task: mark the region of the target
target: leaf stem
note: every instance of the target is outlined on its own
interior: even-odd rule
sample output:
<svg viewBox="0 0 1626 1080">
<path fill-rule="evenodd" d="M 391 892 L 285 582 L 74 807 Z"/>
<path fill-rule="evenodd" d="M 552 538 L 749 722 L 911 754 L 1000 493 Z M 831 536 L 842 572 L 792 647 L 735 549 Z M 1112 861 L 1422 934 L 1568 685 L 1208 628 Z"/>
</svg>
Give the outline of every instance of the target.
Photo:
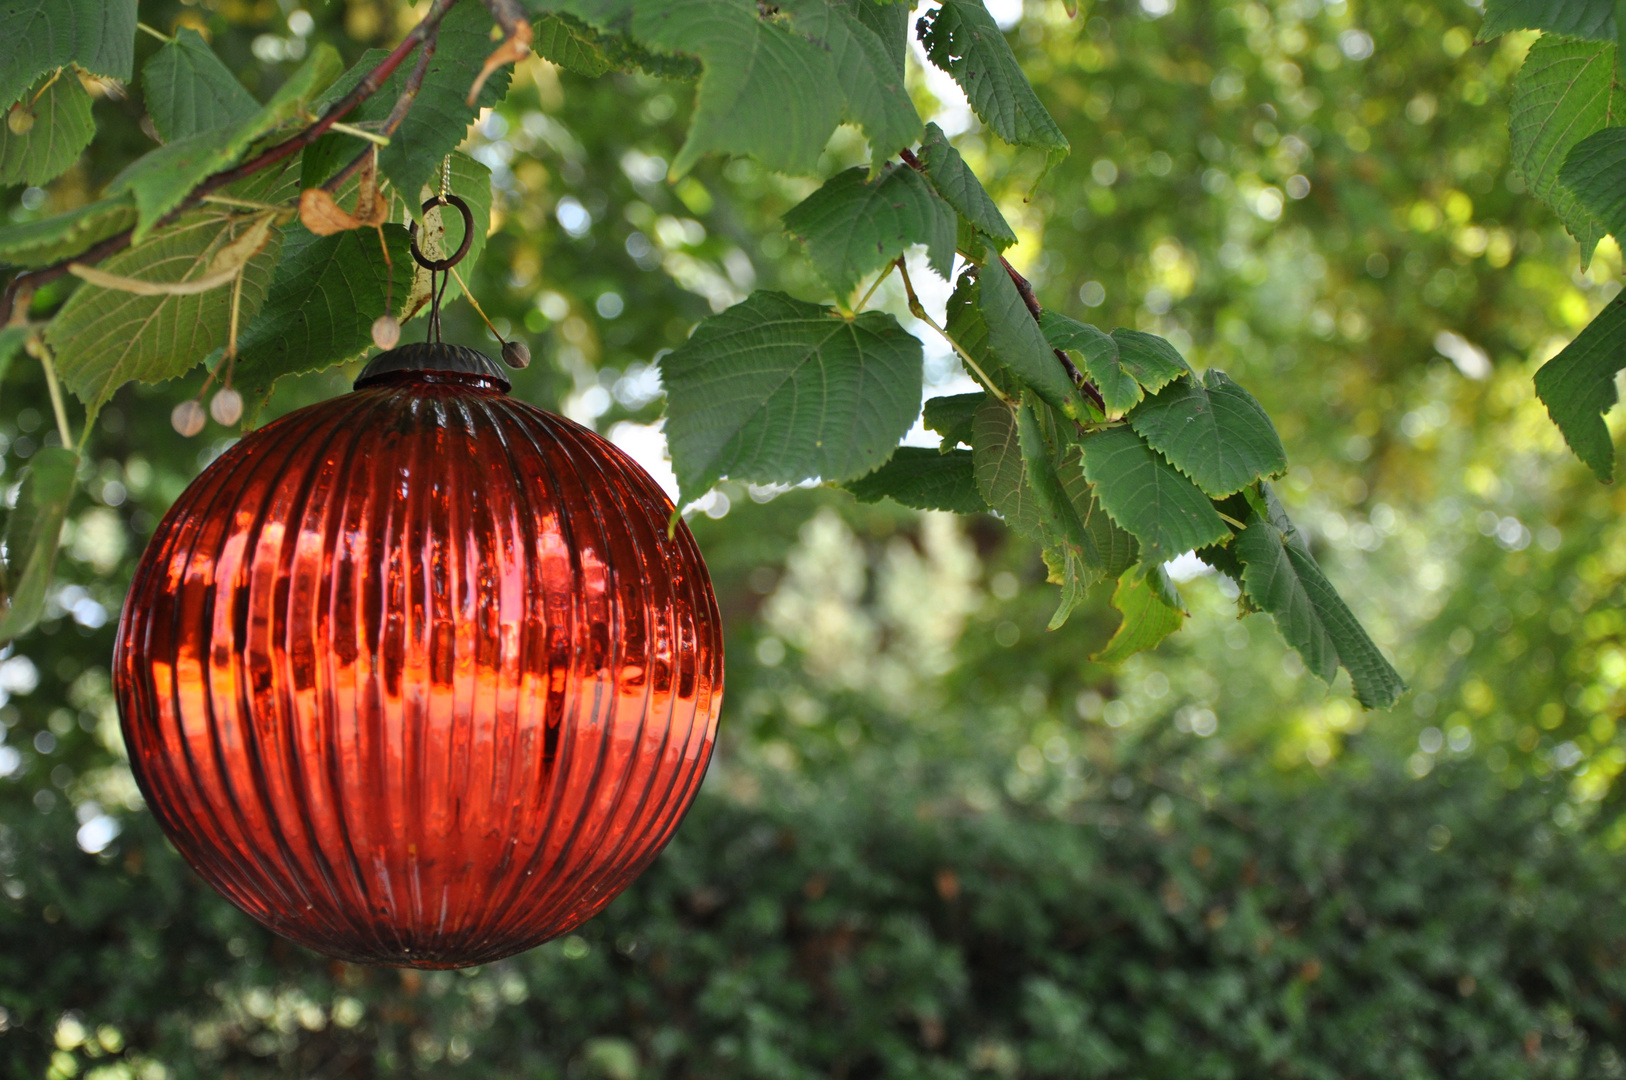
<svg viewBox="0 0 1626 1080">
<path fill-rule="evenodd" d="M 990 393 L 1006 404 L 1012 404 L 1011 398 L 996 385 L 962 346 L 941 326 L 936 323 L 925 310 L 914 290 L 906 268 L 901 258 L 894 263 L 898 270 L 905 288 L 910 312 L 918 319 L 927 324 L 949 344 Z"/>
<path fill-rule="evenodd" d="M 896 262 L 889 264 L 877 277 L 853 309 L 855 313 L 863 310 L 875 292 L 897 266 Z"/>
<path fill-rule="evenodd" d="M 165 34 L 151 26 L 139 21 L 136 24 L 137 29 L 148 34 L 166 44 L 172 44 L 175 39 L 170 36 Z"/>
<path fill-rule="evenodd" d="M 32 108 L 52 85 L 61 78 L 63 73 L 67 69 L 59 67 L 51 76 L 30 99 L 29 108 Z"/>
<path fill-rule="evenodd" d="M 500 343 L 505 341 L 459 274 L 455 267 L 450 267 L 450 272 L 461 288 L 464 296 L 484 322 L 488 329 Z"/>
<path fill-rule="evenodd" d="M 219 195 L 206 195 L 201 197 L 200 202 L 261 211 L 270 211 L 279 213 L 288 213 L 292 209 L 288 204 L 280 205 Z"/>
<path fill-rule="evenodd" d="M 237 355 L 237 349 L 239 325 L 240 303 L 245 268 L 239 268 L 234 282 L 232 294 L 228 342 L 225 355 L 228 362 L 234 362 Z M 229 387 L 229 369 L 226 383 Z"/>
<path fill-rule="evenodd" d="M 353 125 L 340 122 L 334 122 L 329 125 L 329 130 L 362 138 L 382 147 L 390 145 L 390 138 L 386 135 L 378 134 Z"/>
<path fill-rule="evenodd" d="M 60 386 L 50 356 L 49 348 L 41 340 L 35 353 L 42 365 L 46 380 L 49 394 L 63 447 L 71 447 L 75 445 L 73 441 Z"/>
</svg>

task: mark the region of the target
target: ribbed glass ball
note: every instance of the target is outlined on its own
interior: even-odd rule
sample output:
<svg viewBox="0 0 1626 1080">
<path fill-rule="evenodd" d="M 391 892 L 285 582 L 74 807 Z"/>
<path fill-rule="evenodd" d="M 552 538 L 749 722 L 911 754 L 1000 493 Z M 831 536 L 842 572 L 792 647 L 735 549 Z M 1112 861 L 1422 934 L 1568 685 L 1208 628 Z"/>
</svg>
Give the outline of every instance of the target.
<svg viewBox="0 0 1626 1080">
<path fill-rule="evenodd" d="M 722 690 L 722 633 L 708 575 L 692 536 L 681 521 L 668 537 L 671 502 L 642 468 L 591 430 L 511 398 L 495 365 L 435 363 L 442 354 L 398 355 L 442 346 L 406 346 L 372 364 L 353 393 L 298 411 L 246 436 L 195 479 L 159 525 L 138 567 L 115 645 L 114 683 L 133 770 L 152 811 L 184 857 L 216 889 L 272 931 L 344 960 L 439 968 L 494 961 L 570 930 L 605 907 L 661 851 L 696 793 L 711 753 Z"/>
</svg>

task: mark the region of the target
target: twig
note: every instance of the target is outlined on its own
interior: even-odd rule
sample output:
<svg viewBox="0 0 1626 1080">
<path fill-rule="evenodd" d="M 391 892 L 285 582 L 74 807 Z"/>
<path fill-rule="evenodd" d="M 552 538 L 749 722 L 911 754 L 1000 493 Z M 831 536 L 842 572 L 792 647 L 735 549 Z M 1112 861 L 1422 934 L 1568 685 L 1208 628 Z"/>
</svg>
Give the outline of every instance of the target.
<svg viewBox="0 0 1626 1080">
<path fill-rule="evenodd" d="M 167 224 L 220 189 L 287 158 L 317 140 L 354 108 L 377 92 L 396 69 L 438 26 L 445 13 L 460 0 L 435 0 L 424 19 L 404 38 L 402 42 L 350 91 L 331 106 L 317 122 L 248 161 L 207 178 L 174 210 L 160 219 L 159 225 Z M 83 252 L 41 269 L 19 274 L 11 279 L 0 298 L 0 323 L 8 322 L 16 297 L 26 288 L 30 291 L 65 274 L 69 263 L 95 263 L 129 246 L 133 230 L 125 230 Z"/>
<path fill-rule="evenodd" d="M 1011 279 L 1029 312 L 1036 322 L 1040 322 L 1043 313 L 1031 284 L 1003 255 L 997 255 L 999 261 Z M 1062 349 L 1053 348 L 1053 352 L 1073 383 L 1092 399 L 1100 410 L 1105 413 L 1104 400 L 1097 389 L 1085 377 Z M 923 174 L 927 172 L 917 157 L 907 147 L 900 150 L 900 159 L 911 168 Z"/>
<path fill-rule="evenodd" d="M 389 77 L 413 50 L 437 29 L 442 18 L 459 0 L 435 0 L 424 19 L 405 37 L 401 43 L 348 93 L 333 105 L 318 122 L 283 143 L 271 148 L 252 160 L 208 179 L 199 187 L 202 194 L 210 193 L 290 155 L 315 141 L 327 132 L 333 122 L 340 120 L 359 104 L 378 92 Z"/>
<path fill-rule="evenodd" d="M 427 24 L 432 17 L 437 23 L 425 39 L 417 61 L 393 107 L 380 129 L 380 134 L 387 139 L 395 133 L 409 111 L 419 92 L 438 44 L 438 24 L 445 10 L 436 15 L 432 10 L 421 25 Z M 322 184 L 323 190 L 333 194 L 365 165 L 371 152 L 370 148 L 362 151 L 348 164 Z M 404 199 L 416 193 L 402 193 Z"/>
<path fill-rule="evenodd" d="M 1008 405 L 1011 400 L 991 379 L 970 355 L 947 331 L 943 326 L 939 326 L 927 313 L 914 290 L 905 265 L 900 257 L 895 263 L 905 288 L 910 312 L 944 338 L 982 383 L 989 392 Z"/>
</svg>

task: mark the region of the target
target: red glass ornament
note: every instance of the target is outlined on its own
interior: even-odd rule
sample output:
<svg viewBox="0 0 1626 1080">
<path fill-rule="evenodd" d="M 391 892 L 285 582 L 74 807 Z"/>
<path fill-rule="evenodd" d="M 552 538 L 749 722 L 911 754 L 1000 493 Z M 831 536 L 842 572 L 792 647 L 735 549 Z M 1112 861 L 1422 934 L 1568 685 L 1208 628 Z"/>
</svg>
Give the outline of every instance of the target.
<svg viewBox="0 0 1626 1080">
<path fill-rule="evenodd" d="M 707 571 L 685 525 L 667 535 L 671 502 L 637 463 L 591 431 L 509 397 L 500 369 L 474 351 L 426 343 L 380 355 L 348 395 L 298 411 L 248 435 L 196 478 L 159 525 L 141 561 L 119 626 L 114 682 L 133 771 L 154 814 L 182 854 L 209 883 L 265 926 L 303 945 L 348 960 L 436 968 L 491 962 L 568 931 L 604 908 L 663 848 L 696 793 L 711 753 L 722 688 L 722 631 Z"/>
</svg>

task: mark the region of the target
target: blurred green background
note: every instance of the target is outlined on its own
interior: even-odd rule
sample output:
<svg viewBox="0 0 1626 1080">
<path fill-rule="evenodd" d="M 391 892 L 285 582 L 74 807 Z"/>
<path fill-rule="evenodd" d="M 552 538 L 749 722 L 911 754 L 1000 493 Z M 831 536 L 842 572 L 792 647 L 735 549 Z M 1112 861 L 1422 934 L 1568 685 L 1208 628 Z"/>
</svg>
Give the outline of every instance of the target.
<svg viewBox="0 0 1626 1080">
<path fill-rule="evenodd" d="M 160 1080 L 197 1077 L 831 1078 L 1626 1077 L 1625 740 L 1617 729 L 1626 687 L 1623 497 L 1573 460 L 1531 392 L 1531 374 L 1619 291 L 1620 250 L 1609 240 L 1584 274 L 1574 244 L 1507 165 L 1508 86 L 1532 35 L 1471 46 L 1480 13 L 1464 0 L 1084 0 L 1071 20 L 1058 0 L 990 4 L 1074 153 L 1035 187 L 1042 161 L 985 135 L 947 79 L 911 60 L 911 90 L 989 184 L 1022 239 L 1010 255 L 1048 305 L 1097 325 L 1147 328 L 1246 383 L 1278 421 L 1293 469 L 1280 489 L 1325 566 L 1414 688 L 1392 713 L 1366 714 L 1307 675 L 1265 617 L 1234 618 L 1234 585 L 1191 562 L 1176 565 L 1194 613 L 1187 631 L 1115 670 L 1088 663 L 1115 625 L 1103 592 L 1058 633 L 1043 630 L 1055 600 L 1037 552 L 994 522 L 862 505 L 839 491 L 722 486 L 692 517 L 728 624 L 728 684 L 717 756 L 695 809 L 664 857 L 605 914 L 566 938 L 494 966 L 435 974 L 344 966 L 275 939 L 201 885 L 152 824 L 124 764 L 107 669 L 116 618 L 134 561 L 164 508 L 234 434 L 175 435 L 168 414 L 203 378 L 125 391 L 103 412 L 46 622 L 0 657 L 0 1076 Z M 663 176 L 681 140 L 693 87 L 632 74 L 584 80 L 532 59 L 466 146 L 495 172 L 497 225 L 470 285 L 502 328 L 525 334 L 537 359 L 514 393 L 592 424 L 659 470 L 661 389 L 650 363 L 703 317 L 764 286 L 821 299 L 821 288 L 776 219 L 818 183 L 713 159 L 674 187 Z M 405 32 L 416 10 L 389 0 L 142 0 L 147 24 L 196 27 L 262 99 L 318 38 L 354 57 Z M 51 188 L 0 192 L 15 222 L 77 206 L 150 142 L 136 85 L 97 99 L 98 142 Z M 0 386 L 4 486 L 54 433 L 39 367 L 20 357 Z M 282 384 L 272 414 L 346 390 L 353 369 Z M 967 389 L 947 350 L 928 339 L 931 393 Z M 843 128 L 826 153 L 826 175 L 865 158 L 859 134 Z M 448 338 L 491 340 L 461 302 L 448 313 Z"/>
</svg>

